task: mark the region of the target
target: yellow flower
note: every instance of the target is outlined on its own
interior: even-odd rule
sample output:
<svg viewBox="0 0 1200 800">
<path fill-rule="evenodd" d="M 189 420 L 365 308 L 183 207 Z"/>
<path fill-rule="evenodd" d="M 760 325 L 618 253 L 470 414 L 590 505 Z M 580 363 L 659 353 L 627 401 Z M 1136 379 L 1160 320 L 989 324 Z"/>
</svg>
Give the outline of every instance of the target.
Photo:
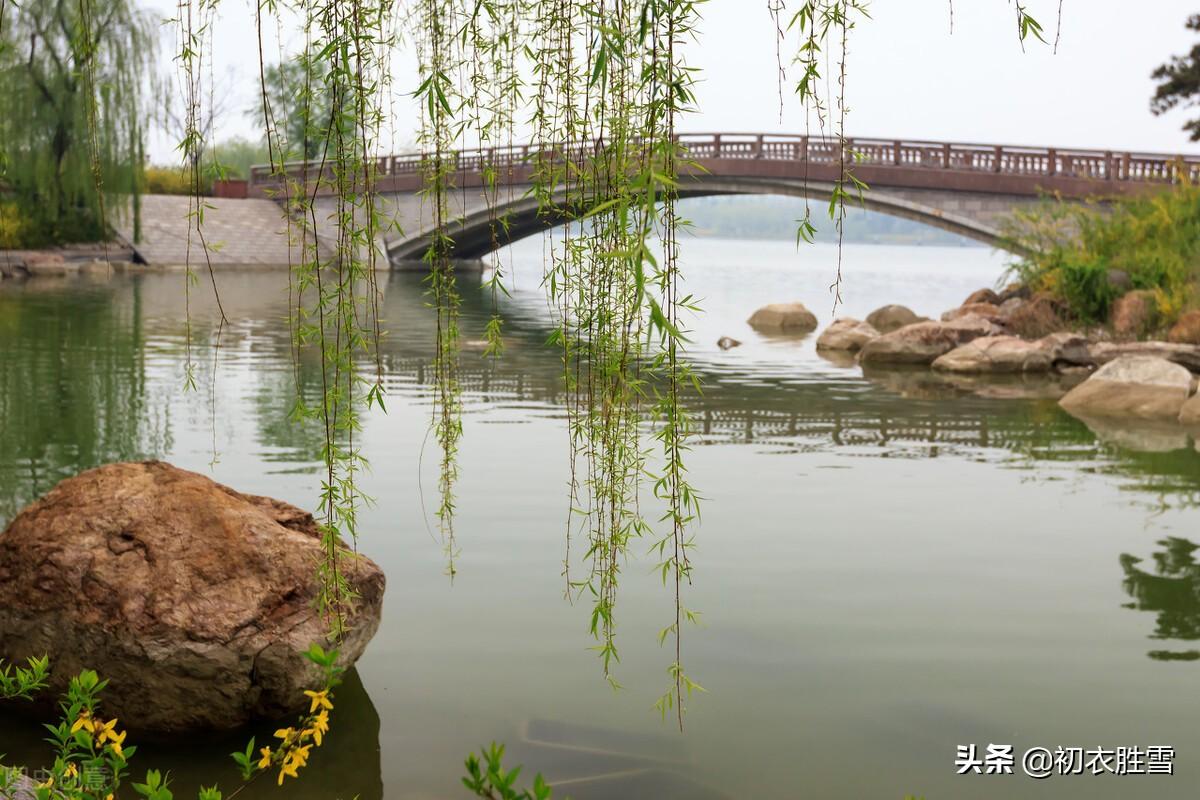
<svg viewBox="0 0 1200 800">
<path fill-rule="evenodd" d="M 94 731 L 97 736 L 97 743 L 102 746 L 107 739 L 115 739 L 115 727 L 117 723 L 117 719 L 112 719 L 106 723 L 97 717 L 94 724 Z"/>
<path fill-rule="evenodd" d="M 272 753 L 269 747 L 264 747 L 260 749 L 262 757 L 258 764 L 258 769 L 266 769 L 270 767 Z"/>
<path fill-rule="evenodd" d="M 283 739 L 285 743 L 290 740 L 296 735 L 296 731 L 293 728 L 289 727 L 285 729 L 279 729 L 273 734 L 277 738 Z"/>
<path fill-rule="evenodd" d="M 54 778 L 51 774 L 44 783 L 37 784 L 37 788 L 49 788 L 53 787 L 54 783 Z"/>
<path fill-rule="evenodd" d="M 71 733 L 73 734 L 82 729 L 86 730 L 90 733 L 94 731 L 94 725 L 91 719 L 90 712 L 86 709 L 81 711 L 79 717 L 72 726 Z"/>
<path fill-rule="evenodd" d="M 127 734 L 125 730 L 119 734 L 108 732 L 106 734 L 110 743 L 111 750 L 119 757 L 124 758 L 122 746 Z"/>
<path fill-rule="evenodd" d="M 306 765 L 312 745 L 305 745 L 300 747 L 295 748 L 289 755 L 292 762 L 297 768 Z"/>
<path fill-rule="evenodd" d="M 68 763 L 65 768 L 64 772 L 64 776 L 70 778 L 75 778 L 79 775 L 77 767 L 74 763 Z"/>
<path fill-rule="evenodd" d="M 289 776 L 294 778 L 298 778 L 297 767 L 295 764 L 289 763 L 284 763 L 281 767 L 278 779 L 278 785 L 282 786 L 285 776 Z"/>
<path fill-rule="evenodd" d="M 328 712 L 322 709 L 313 720 L 311 730 L 312 735 L 316 744 L 318 747 L 322 745 L 323 736 L 329 731 Z"/>
<path fill-rule="evenodd" d="M 331 710 L 333 709 L 333 704 L 328 698 L 328 690 L 315 691 L 307 690 L 303 693 L 311 699 L 310 714 L 315 712 L 320 708 Z"/>
</svg>

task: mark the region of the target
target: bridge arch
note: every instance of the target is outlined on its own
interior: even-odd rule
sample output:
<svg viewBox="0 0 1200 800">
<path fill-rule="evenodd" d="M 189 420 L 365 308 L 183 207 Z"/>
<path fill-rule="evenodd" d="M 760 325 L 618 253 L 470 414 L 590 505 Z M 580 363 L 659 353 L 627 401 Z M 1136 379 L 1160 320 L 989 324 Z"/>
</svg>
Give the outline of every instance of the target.
<svg viewBox="0 0 1200 800">
<path fill-rule="evenodd" d="M 563 196 L 555 198 L 561 209 L 550 216 L 541 212 L 536 198 L 525 195 L 510 202 L 473 210 L 462 216 L 452 227 L 455 258 L 467 260 L 482 258 L 497 248 L 573 221 L 575 215 L 561 208 Z M 997 247 L 1004 243 L 1002 233 L 998 226 L 962 214 L 954 213 L 886 189 L 863 192 L 861 205 L 867 209 L 922 223 Z M 833 196 L 834 184 L 827 182 L 807 182 L 791 179 L 698 175 L 682 179 L 679 193 L 680 199 L 715 196 L 746 195 L 769 195 L 806 198 L 819 203 L 827 202 Z M 389 256 L 394 263 L 418 262 L 429 249 L 432 233 L 425 232 L 395 240 L 387 245 Z M 505 217 L 506 223 L 503 230 L 494 224 L 498 217 Z"/>
</svg>

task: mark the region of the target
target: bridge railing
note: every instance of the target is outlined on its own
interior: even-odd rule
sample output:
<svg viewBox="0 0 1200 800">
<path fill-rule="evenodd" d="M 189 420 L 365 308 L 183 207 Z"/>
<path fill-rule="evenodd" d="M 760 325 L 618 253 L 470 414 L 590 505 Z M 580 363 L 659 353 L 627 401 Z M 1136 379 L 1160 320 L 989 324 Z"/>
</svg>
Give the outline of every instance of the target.
<svg viewBox="0 0 1200 800">
<path fill-rule="evenodd" d="M 1116 180 L 1149 183 L 1177 183 L 1183 176 L 1200 181 L 1200 157 L 1180 155 L 894 139 L 850 138 L 843 140 L 823 136 L 747 133 L 688 133 L 677 137 L 687 157 L 697 160 L 757 159 L 831 165 L 841 162 L 887 169 L 936 169 L 1034 177 L 1070 177 L 1096 181 Z M 602 151 L 602 142 L 543 145 L 522 144 L 499 148 L 466 149 L 444 154 L 454 172 L 479 172 L 528 166 L 547 156 L 560 161 Z M 381 156 L 374 161 L 376 177 L 421 175 L 432 157 L 421 152 Z M 332 169 L 317 162 L 291 162 L 285 165 L 286 176 L 299 181 L 332 180 Z M 272 165 L 251 167 L 250 186 L 276 185 L 279 179 Z"/>
</svg>

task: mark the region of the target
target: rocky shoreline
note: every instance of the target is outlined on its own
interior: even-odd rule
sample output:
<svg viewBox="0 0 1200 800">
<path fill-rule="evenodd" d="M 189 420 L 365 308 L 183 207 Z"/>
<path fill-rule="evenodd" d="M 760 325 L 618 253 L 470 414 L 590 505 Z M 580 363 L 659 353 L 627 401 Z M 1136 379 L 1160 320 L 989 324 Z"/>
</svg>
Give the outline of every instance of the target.
<svg viewBox="0 0 1200 800">
<path fill-rule="evenodd" d="M 1083 331 L 1071 330 L 1061 309 L 1049 295 L 1033 295 L 1024 287 L 1015 284 L 1000 292 L 982 288 L 936 320 L 922 317 L 904 306 L 889 305 L 875 310 L 864 319 L 837 318 L 820 333 L 815 345 L 820 355 L 840 367 L 860 366 L 865 376 L 903 394 L 927 392 L 933 387 L 946 385 L 989 396 L 1036 396 L 1059 400 L 1061 407 L 1110 439 L 1117 430 L 1149 426 L 1186 445 L 1189 432 L 1200 443 L 1200 311 L 1185 312 L 1161 339 L 1138 339 L 1137 334 L 1165 331 L 1144 292 L 1130 291 L 1115 303 L 1109 326 Z M 799 302 L 760 308 L 748 323 L 765 333 L 815 331 L 815 318 Z M 1020 392 L 1014 383 L 1026 384 Z"/>
</svg>

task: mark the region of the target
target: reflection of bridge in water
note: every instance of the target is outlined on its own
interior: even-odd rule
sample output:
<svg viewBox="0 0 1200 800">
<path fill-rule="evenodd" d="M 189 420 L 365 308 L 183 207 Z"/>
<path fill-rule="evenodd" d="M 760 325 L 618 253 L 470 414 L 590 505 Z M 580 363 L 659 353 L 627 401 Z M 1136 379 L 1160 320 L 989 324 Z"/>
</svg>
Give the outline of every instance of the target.
<svg viewBox="0 0 1200 800">
<path fill-rule="evenodd" d="M 867 208 L 931 225 L 995 245 L 1001 240 L 1001 219 L 1045 194 L 1069 201 L 1153 191 L 1184 178 L 1200 179 L 1200 157 L 1062 148 L 889 139 L 850 138 L 844 141 L 807 135 L 718 133 L 679 135 L 686 164 L 678 188 L 682 197 L 742 194 L 800 195 L 821 201 L 829 199 L 845 163 L 851 164 L 855 177 L 871 186 L 862 199 Z M 529 144 L 449 152 L 452 213 L 459 219 L 450 226 L 457 258 L 478 258 L 498 247 L 568 220 L 572 201 L 561 191 L 552 211 L 530 193 L 537 172 L 549 161 L 572 161 L 585 172 L 593 165 L 602 174 L 608 156 L 601 142 L 541 147 Z M 429 157 L 416 152 L 378 157 L 375 163 L 380 210 L 405 232 L 386 244 L 394 263 L 418 261 L 430 245 L 430 210 L 422 196 Z M 317 199 L 319 221 L 334 215 L 332 168 L 310 162 L 288 164 L 288 176 L 310 187 Z M 251 168 L 250 192 L 261 197 L 278 190 L 280 182 L 268 165 Z M 505 217 L 503 230 L 495 230 L 497 216 Z"/>
</svg>

